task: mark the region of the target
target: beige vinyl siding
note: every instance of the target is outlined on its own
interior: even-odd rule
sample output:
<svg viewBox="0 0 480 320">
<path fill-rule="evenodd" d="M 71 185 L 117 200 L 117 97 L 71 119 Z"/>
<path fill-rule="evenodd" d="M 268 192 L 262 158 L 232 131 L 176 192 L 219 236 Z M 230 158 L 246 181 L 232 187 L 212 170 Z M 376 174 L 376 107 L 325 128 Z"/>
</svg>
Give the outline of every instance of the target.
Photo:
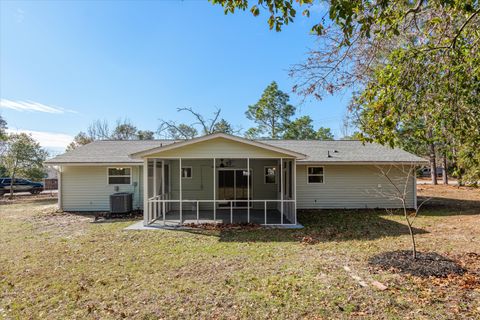
<svg viewBox="0 0 480 320">
<path fill-rule="evenodd" d="M 183 200 L 213 200 L 213 174 L 212 170 L 213 164 L 213 160 L 205 159 L 202 160 L 198 159 L 182 159 L 182 167 L 192 167 L 192 178 L 182 179 L 182 196 Z M 179 160 L 169 161 L 170 165 L 171 189 L 171 199 L 179 199 Z M 211 204 L 204 203 L 200 205 L 200 209 L 205 209 L 212 208 Z M 191 207 L 191 205 L 185 204 L 184 207 Z"/>
<path fill-rule="evenodd" d="M 62 208 L 66 211 L 109 211 L 109 196 L 117 191 L 114 190 L 115 185 L 109 185 L 107 178 L 107 170 L 108 166 L 62 166 L 62 173 L 61 186 Z M 143 182 L 142 168 L 138 166 L 131 166 L 132 170 L 132 180 L 130 185 L 118 185 L 120 192 L 129 192 L 134 193 L 133 204 L 133 209 L 143 208 Z M 137 182 L 137 186 L 134 186 L 134 182 Z"/>
<path fill-rule="evenodd" d="M 254 158 L 278 158 L 282 157 L 287 158 L 291 158 L 291 156 L 255 146 L 222 138 L 217 138 L 212 140 L 204 141 L 182 147 L 164 151 L 156 154 L 148 155 L 152 158 L 157 157 L 161 158 L 164 157 L 177 157 L 200 158 L 243 158 L 247 157 Z"/>
<path fill-rule="evenodd" d="M 381 176 L 378 168 L 372 165 L 324 165 L 324 184 L 307 184 L 307 165 L 297 165 L 297 208 L 302 209 L 306 209 L 317 208 L 321 209 L 336 208 L 396 208 L 401 207 L 401 202 L 379 195 L 379 189 L 387 193 L 392 191 L 393 188 L 386 178 Z M 414 207 L 415 203 L 414 179 L 412 177 L 408 183 L 408 207 Z M 391 177 L 397 181 L 403 177 L 404 182 L 407 176 L 398 171 L 392 170 Z"/>
</svg>

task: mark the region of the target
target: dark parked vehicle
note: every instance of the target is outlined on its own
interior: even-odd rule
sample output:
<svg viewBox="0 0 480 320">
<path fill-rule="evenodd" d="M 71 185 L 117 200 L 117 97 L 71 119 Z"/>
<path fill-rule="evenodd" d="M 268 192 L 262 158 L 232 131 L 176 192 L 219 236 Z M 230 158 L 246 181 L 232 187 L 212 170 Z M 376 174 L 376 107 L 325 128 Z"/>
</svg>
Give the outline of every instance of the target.
<svg viewBox="0 0 480 320">
<path fill-rule="evenodd" d="M 37 194 L 43 191 L 44 187 L 43 183 L 33 182 L 26 179 L 15 179 L 13 185 L 13 190 L 15 193 L 20 192 L 29 192 L 32 194 Z M 2 195 L 10 192 L 11 178 L 0 178 L 0 195 Z"/>
<path fill-rule="evenodd" d="M 425 167 L 420 170 L 420 172 L 422 177 L 430 177 L 431 175 L 431 169 L 427 167 Z M 443 171 L 441 167 L 437 167 L 436 169 L 436 173 L 437 177 L 441 177 L 443 173 L 442 173 Z"/>
</svg>

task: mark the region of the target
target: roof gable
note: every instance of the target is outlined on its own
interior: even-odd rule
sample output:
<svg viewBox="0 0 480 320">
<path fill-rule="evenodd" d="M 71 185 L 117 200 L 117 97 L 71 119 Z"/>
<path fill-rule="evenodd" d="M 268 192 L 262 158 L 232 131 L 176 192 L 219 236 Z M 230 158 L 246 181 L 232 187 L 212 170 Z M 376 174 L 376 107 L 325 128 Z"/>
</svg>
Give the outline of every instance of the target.
<svg viewBox="0 0 480 320">
<path fill-rule="evenodd" d="M 223 157 L 227 158 L 242 157 L 290 157 L 299 159 L 303 159 L 307 155 L 289 149 L 271 145 L 260 142 L 221 133 L 216 133 L 189 140 L 187 140 L 164 146 L 154 148 L 131 154 L 132 158 L 153 157 L 177 157 L 204 158 Z"/>
</svg>

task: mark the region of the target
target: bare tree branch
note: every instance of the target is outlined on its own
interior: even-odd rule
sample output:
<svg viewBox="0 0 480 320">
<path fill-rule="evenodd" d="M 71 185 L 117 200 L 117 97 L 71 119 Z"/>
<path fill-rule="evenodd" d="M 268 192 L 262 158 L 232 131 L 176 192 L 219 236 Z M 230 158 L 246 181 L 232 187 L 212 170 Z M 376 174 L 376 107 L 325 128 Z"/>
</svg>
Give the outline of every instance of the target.
<svg viewBox="0 0 480 320">
<path fill-rule="evenodd" d="M 408 227 L 412 245 L 412 256 L 415 260 L 417 255 L 416 248 L 416 243 L 413 228 L 413 224 L 417 216 L 420 209 L 429 199 L 424 200 L 420 205 L 416 207 L 414 213 L 410 215 L 407 208 L 408 190 L 409 183 L 413 180 L 413 176 L 415 173 L 415 166 L 413 163 L 406 166 L 405 164 L 399 165 L 390 165 L 387 170 L 382 166 L 377 166 L 377 170 L 381 173 L 379 175 L 387 180 L 392 188 L 393 186 L 393 191 L 375 190 L 378 195 L 394 200 L 399 200 L 401 204 L 404 217 Z M 400 174 L 399 181 L 398 183 L 395 182 L 395 178 L 391 177 L 394 175 L 393 170 Z M 398 186 L 403 184 L 403 188 Z"/>
<path fill-rule="evenodd" d="M 462 25 L 455 36 L 454 37 L 452 41 L 451 47 L 454 48 L 455 48 L 457 40 L 460 35 L 464 29 L 476 15 L 480 13 L 480 8 L 470 15 L 470 16 Z"/>
</svg>

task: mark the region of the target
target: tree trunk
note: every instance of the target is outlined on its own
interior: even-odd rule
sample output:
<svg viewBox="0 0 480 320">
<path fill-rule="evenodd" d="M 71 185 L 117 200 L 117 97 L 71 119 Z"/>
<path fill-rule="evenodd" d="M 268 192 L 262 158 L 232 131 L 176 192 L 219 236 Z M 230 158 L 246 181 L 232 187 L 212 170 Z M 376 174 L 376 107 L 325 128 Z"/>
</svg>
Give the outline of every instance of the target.
<svg viewBox="0 0 480 320">
<path fill-rule="evenodd" d="M 446 155 L 444 152 L 442 159 L 442 180 L 444 185 L 448 185 L 448 174 L 447 159 Z"/>
<path fill-rule="evenodd" d="M 433 186 L 438 184 L 437 180 L 436 169 L 436 160 L 435 147 L 434 143 L 430 143 L 430 161 L 431 177 Z"/>
<path fill-rule="evenodd" d="M 271 124 L 271 137 L 272 139 L 276 139 L 275 121 L 276 120 L 272 119 Z"/>
<path fill-rule="evenodd" d="M 407 210 L 405 201 L 402 201 L 404 215 L 409 231 L 411 239 L 412 247 L 412 256 L 414 260 L 417 258 L 416 245 L 412 224 L 408 216 L 408 212 Z"/>
<path fill-rule="evenodd" d="M 11 177 L 10 188 L 10 199 L 13 199 L 13 194 L 14 194 L 13 190 L 14 192 L 13 188 L 15 176 L 14 173 Z"/>
<path fill-rule="evenodd" d="M 414 235 L 412 227 L 408 221 L 408 226 L 411 239 L 412 245 L 412 256 L 414 260 L 417 258 L 416 244 Z"/>
</svg>

